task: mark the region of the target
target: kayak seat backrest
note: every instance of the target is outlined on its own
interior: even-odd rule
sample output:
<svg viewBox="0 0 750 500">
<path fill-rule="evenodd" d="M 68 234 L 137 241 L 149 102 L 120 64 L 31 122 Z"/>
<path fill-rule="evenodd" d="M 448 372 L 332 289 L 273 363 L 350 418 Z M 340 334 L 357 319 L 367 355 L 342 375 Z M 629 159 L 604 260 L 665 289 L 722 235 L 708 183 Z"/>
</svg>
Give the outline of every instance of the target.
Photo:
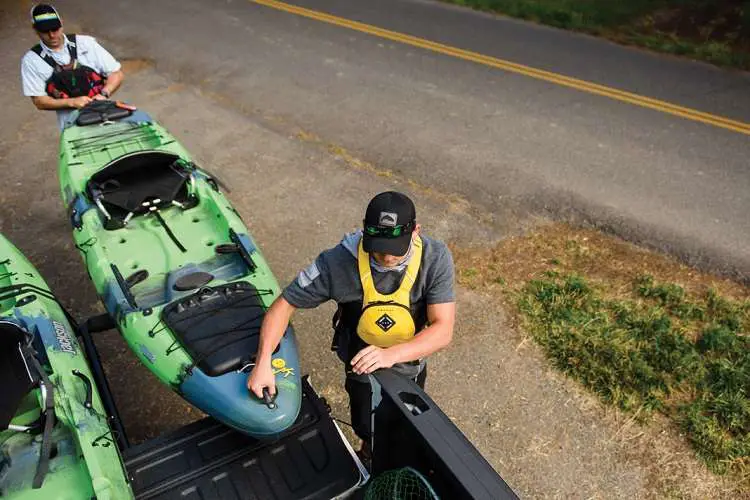
<svg viewBox="0 0 750 500">
<path fill-rule="evenodd" d="M 0 321 L 0 431 L 5 430 L 14 416 L 22 400 L 37 382 L 35 377 L 31 375 L 31 371 L 21 349 L 25 336 L 24 331 L 17 325 L 8 321 Z"/>
<path fill-rule="evenodd" d="M 113 121 L 128 117 L 134 113 L 132 109 L 120 107 L 115 101 L 103 100 L 95 100 L 80 110 L 79 114 L 76 120 L 76 125 L 80 126 L 84 126 L 101 123 L 105 121 Z"/>
<path fill-rule="evenodd" d="M 214 287 L 205 287 L 190 295 L 170 304 L 163 309 L 161 315 L 163 321 L 200 369 L 209 376 L 217 376 L 242 367 L 257 351 L 260 329 L 265 311 L 261 295 L 253 285 L 244 281 L 240 281 Z"/>
<path fill-rule="evenodd" d="M 159 151 L 145 151 L 124 156 L 113 161 L 91 177 L 87 186 L 89 194 L 94 200 L 99 199 L 107 211 L 113 218 L 122 220 L 130 213 L 136 215 L 148 212 L 148 208 L 143 203 L 151 203 L 159 208 L 172 205 L 172 201 L 185 204 L 188 200 L 188 187 L 189 173 L 178 163 L 179 157 L 173 154 Z"/>
</svg>

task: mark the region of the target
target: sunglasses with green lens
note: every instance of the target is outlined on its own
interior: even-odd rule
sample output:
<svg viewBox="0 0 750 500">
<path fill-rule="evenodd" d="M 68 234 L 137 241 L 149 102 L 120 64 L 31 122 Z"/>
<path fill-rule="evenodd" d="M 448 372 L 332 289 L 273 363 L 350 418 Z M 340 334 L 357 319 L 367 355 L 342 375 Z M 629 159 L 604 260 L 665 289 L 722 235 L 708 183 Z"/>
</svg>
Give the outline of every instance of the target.
<svg viewBox="0 0 750 500">
<path fill-rule="evenodd" d="M 414 221 L 404 225 L 390 226 L 381 226 L 364 224 L 364 233 L 369 236 L 376 237 L 393 238 L 397 238 L 410 231 L 411 231 L 414 226 Z"/>
</svg>

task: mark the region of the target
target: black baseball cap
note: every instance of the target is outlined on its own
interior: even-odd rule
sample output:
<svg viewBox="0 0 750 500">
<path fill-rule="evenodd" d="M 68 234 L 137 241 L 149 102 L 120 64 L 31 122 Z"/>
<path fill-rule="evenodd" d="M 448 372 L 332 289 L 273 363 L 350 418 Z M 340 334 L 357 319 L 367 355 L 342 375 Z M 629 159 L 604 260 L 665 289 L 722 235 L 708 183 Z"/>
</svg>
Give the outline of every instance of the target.
<svg viewBox="0 0 750 500">
<path fill-rule="evenodd" d="M 416 211 L 412 200 L 405 194 L 393 191 L 377 194 L 369 203 L 365 215 L 363 237 L 363 249 L 367 252 L 375 252 L 398 256 L 402 256 L 407 253 L 411 242 L 411 235 L 416 223 Z"/>
<path fill-rule="evenodd" d="M 32 24 L 35 30 L 42 32 L 53 31 L 59 29 L 62 25 L 62 24 L 59 14 L 53 6 L 46 4 L 37 4 L 32 8 L 31 13 Z"/>
</svg>

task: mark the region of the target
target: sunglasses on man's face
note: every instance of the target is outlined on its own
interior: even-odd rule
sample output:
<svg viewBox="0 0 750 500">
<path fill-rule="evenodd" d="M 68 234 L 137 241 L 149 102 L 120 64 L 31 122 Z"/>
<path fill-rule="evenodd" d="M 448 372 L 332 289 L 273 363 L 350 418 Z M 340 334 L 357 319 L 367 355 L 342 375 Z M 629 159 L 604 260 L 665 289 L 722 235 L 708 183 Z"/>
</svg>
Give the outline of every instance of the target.
<svg viewBox="0 0 750 500">
<path fill-rule="evenodd" d="M 370 236 L 374 237 L 397 238 L 412 230 L 414 226 L 414 222 L 411 222 L 405 225 L 389 226 L 390 227 L 364 224 L 364 233 Z"/>
</svg>

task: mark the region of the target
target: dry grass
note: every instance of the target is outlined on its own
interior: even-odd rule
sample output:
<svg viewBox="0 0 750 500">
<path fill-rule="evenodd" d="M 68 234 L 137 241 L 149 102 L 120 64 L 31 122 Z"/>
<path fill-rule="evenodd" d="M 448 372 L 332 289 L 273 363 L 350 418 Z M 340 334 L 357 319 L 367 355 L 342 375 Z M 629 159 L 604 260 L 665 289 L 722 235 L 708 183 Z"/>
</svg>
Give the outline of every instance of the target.
<svg viewBox="0 0 750 500">
<path fill-rule="evenodd" d="M 459 283 L 470 288 L 497 291 L 519 290 L 528 281 L 539 277 L 546 271 L 554 269 L 562 273 L 576 272 L 586 276 L 589 281 L 606 289 L 614 297 L 624 298 L 630 294 L 633 282 L 639 275 L 652 275 L 656 281 L 674 283 L 683 287 L 689 296 L 700 296 L 713 287 L 723 296 L 737 300 L 750 299 L 750 290 L 730 280 L 715 277 L 679 263 L 671 259 L 593 230 L 572 228 L 563 224 L 552 224 L 532 234 L 510 238 L 493 249 L 452 247 L 459 272 L 457 278 Z"/>
<path fill-rule="evenodd" d="M 700 477 L 701 495 L 720 498 L 750 497 L 748 412 L 747 389 L 740 387 L 748 377 L 747 334 L 750 323 L 750 290 L 734 282 L 703 273 L 671 259 L 594 231 L 557 224 L 544 227 L 532 234 L 512 238 L 491 249 L 453 247 L 458 283 L 493 295 L 515 313 L 516 324 L 543 347 L 552 364 L 599 396 L 619 423 L 617 432 L 627 450 L 635 450 L 650 472 L 650 483 L 660 496 L 683 497 L 687 483 L 696 491 L 695 477 Z M 731 472 L 727 477 L 713 476 L 694 459 L 696 452 L 714 472 Z"/>
</svg>

